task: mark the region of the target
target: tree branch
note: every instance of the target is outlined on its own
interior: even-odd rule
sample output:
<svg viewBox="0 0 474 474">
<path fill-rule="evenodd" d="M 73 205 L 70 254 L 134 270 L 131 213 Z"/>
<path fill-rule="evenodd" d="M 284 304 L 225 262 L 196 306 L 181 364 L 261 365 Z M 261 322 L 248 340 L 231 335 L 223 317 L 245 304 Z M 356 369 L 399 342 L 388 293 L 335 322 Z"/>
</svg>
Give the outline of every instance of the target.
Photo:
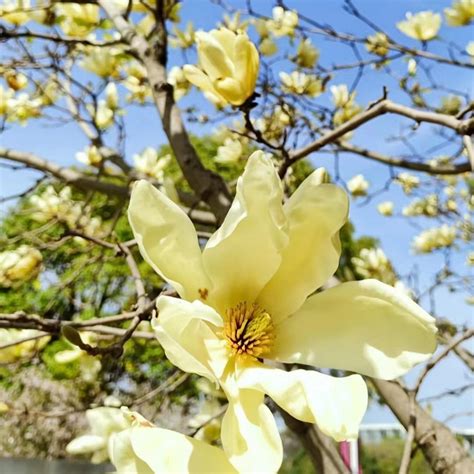
<svg viewBox="0 0 474 474">
<path fill-rule="evenodd" d="M 208 203 L 216 217 L 218 222 L 222 222 L 230 206 L 231 198 L 226 184 L 220 176 L 205 168 L 202 164 L 191 142 L 183 123 L 180 112 L 174 101 L 172 86 L 167 83 L 166 66 L 167 59 L 165 22 L 164 18 L 157 18 L 160 22 L 151 38 L 147 40 L 136 32 L 113 2 L 99 0 L 99 4 L 105 11 L 125 41 L 130 45 L 136 56 L 143 64 L 147 71 L 148 81 L 152 91 L 155 104 L 160 116 L 164 130 L 185 178 L 191 187 L 201 200 Z"/>
</svg>

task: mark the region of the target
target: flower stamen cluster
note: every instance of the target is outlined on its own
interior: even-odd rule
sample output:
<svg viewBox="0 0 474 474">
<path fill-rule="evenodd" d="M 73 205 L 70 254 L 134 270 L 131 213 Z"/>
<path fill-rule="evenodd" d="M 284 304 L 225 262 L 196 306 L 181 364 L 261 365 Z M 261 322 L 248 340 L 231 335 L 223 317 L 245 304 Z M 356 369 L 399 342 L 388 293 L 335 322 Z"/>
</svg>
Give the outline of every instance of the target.
<svg viewBox="0 0 474 474">
<path fill-rule="evenodd" d="M 265 310 L 255 303 L 249 304 L 246 302 L 241 302 L 237 306 L 227 309 L 226 313 L 227 319 L 224 330 L 227 339 L 231 348 L 236 355 L 246 354 L 255 357 L 259 357 L 269 352 L 274 340 L 274 331 L 271 317 Z"/>
</svg>

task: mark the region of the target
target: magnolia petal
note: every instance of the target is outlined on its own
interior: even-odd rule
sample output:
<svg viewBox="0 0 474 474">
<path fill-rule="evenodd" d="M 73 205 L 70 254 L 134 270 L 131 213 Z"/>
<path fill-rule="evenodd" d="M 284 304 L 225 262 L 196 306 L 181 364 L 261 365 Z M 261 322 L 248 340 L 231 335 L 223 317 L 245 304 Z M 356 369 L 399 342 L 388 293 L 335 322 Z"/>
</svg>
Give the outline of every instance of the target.
<svg viewBox="0 0 474 474">
<path fill-rule="evenodd" d="M 103 449 L 106 445 L 106 440 L 102 437 L 97 435 L 89 434 L 74 438 L 66 447 L 66 451 L 70 454 L 75 455 L 82 454 L 91 453 L 95 451 Z"/>
<path fill-rule="evenodd" d="M 220 78 L 233 77 L 234 73 L 234 67 L 230 59 L 221 45 L 211 34 L 204 32 L 199 32 L 196 34 L 198 55 L 200 65 L 210 78 L 213 82 L 214 81 Z"/>
<path fill-rule="evenodd" d="M 130 428 L 118 433 L 116 433 L 111 436 L 109 440 L 109 449 L 110 461 L 114 464 L 117 474 L 156 474 L 156 472 L 151 469 L 147 463 L 137 456 L 133 448 L 131 440 L 131 435 L 132 429 Z M 152 428 L 139 428 L 149 430 Z"/>
<path fill-rule="evenodd" d="M 289 245 L 283 250 L 282 264 L 276 273 L 258 297 L 258 302 L 268 310 L 275 322 L 290 315 L 301 307 L 308 295 L 312 293 L 329 279 L 335 272 L 339 264 L 340 252 L 339 230 L 347 219 L 348 207 L 348 197 L 342 189 L 332 184 L 321 184 L 320 170 L 315 170 L 299 187 L 285 204 L 284 209 L 288 222 Z"/>
<path fill-rule="evenodd" d="M 272 413 L 264 403 L 264 394 L 254 390 L 239 390 L 237 396 L 229 398 L 229 406 L 223 418 L 221 428 L 221 439 L 224 450 L 230 461 L 239 472 L 276 473 L 281 465 L 283 454 L 281 439 Z"/>
<path fill-rule="evenodd" d="M 159 312 L 158 318 L 152 319 L 152 327 L 169 360 L 183 371 L 201 375 L 216 383 L 223 372 L 229 357 L 227 345 L 223 339 L 219 338 L 211 328 L 211 324 L 219 328 L 223 323 L 219 315 L 211 308 L 197 301 L 191 303 L 175 298 L 163 296 L 158 298 L 157 305 Z"/>
<path fill-rule="evenodd" d="M 86 417 L 92 432 L 106 438 L 112 432 L 117 432 L 127 428 L 128 425 L 122 413 L 119 409 L 111 407 L 97 407 L 86 411 Z"/>
<path fill-rule="evenodd" d="M 375 280 L 344 283 L 310 297 L 294 315 L 282 321 L 276 328 L 277 334 L 272 357 L 280 361 L 306 364 L 321 367 L 350 370 L 381 379 L 393 379 L 406 373 L 415 365 L 428 359 L 436 348 L 436 331 L 435 320 L 406 295 L 387 285 Z"/>
<path fill-rule="evenodd" d="M 228 58 L 234 63 L 235 44 L 239 36 L 232 31 L 226 28 L 221 28 L 219 29 L 215 29 L 210 31 L 209 33 L 220 45 L 224 50 Z"/>
<path fill-rule="evenodd" d="M 214 87 L 209 77 L 200 69 L 195 66 L 191 65 L 185 65 L 183 68 L 183 72 L 187 80 L 192 84 L 205 92 L 208 92 L 217 96 L 220 98 L 221 97 L 217 92 Z"/>
<path fill-rule="evenodd" d="M 227 101 L 233 105 L 239 105 L 243 103 L 247 98 L 245 89 L 241 83 L 237 80 L 233 78 L 224 78 L 222 79 L 217 79 L 213 84 L 216 91 Z"/>
<path fill-rule="evenodd" d="M 199 298 L 199 289 L 209 286 L 202 264 L 201 252 L 194 226 L 186 214 L 172 201 L 165 195 L 145 180 L 139 180 L 133 187 L 128 213 L 129 221 L 143 257 L 161 277 L 172 285 L 183 298 L 191 300 Z"/>
<path fill-rule="evenodd" d="M 222 450 L 204 442 L 173 431 L 157 428 L 132 428 L 130 436 L 133 449 L 136 455 L 148 465 L 154 473 L 187 473 L 191 474 L 204 473 L 233 473 L 237 472 L 229 462 Z"/>
<path fill-rule="evenodd" d="M 323 432 L 337 441 L 357 438 L 360 424 L 366 410 L 368 401 L 367 386 L 360 375 L 337 378 L 311 370 L 296 370 L 289 372 L 254 362 L 244 367 L 238 379 L 239 386 L 246 388 L 258 390 L 268 395 L 282 408 L 297 419 L 310 423 L 316 423 Z"/>
<path fill-rule="evenodd" d="M 258 51 L 254 45 L 245 34 L 239 34 L 234 44 L 234 58 L 236 74 L 237 79 L 241 85 L 246 100 L 252 93 L 253 93 L 258 75 L 259 61 Z"/>
<path fill-rule="evenodd" d="M 216 302 L 216 307 L 220 313 L 242 301 L 253 302 L 280 265 L 282 249 L 287 245 L 286 222 L 282 207 L 282 189 L 281 182 L 271 161 L 263 152 L 257 151 L 250 156 L 245 171 L 238 181 L 236 196 L 223 224 L 209 240 L 203 252 L 203 259 L 205 270 L 212 282 L 211 300 Z"/>
</svg>

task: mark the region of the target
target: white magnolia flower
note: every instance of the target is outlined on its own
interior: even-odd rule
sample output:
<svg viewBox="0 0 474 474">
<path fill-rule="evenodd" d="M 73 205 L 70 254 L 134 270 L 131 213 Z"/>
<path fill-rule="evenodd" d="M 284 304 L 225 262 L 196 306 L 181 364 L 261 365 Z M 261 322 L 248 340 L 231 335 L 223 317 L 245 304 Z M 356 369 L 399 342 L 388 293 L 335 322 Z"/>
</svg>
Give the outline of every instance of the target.
<svg viewBox="0 0 474 474">
<path fill-rule="evenodd" d="M 39 250 L 33 247 L 26 245 L 22 245 L 14 250 L 0 252 L 0 287 L 18 287 L 23 283 L 36 277 L 40 271 L 42 262 L 42 256 Z"/>
<path fill-rule="evenodd" d="M 110 108 L 105 100 L 100 100 L 98 103 L 97 108 L 93 108 L 92 104 L 87 104 L 87 107 L 90 113 L 94 118 L 96 124 L 99 128 L 103 129 L 107 129 L 113 124 L 114 120 L 114 111 Z"/>
<path fill-rule="evenodd" d="M 146 147 L 140 154 L 136 154 L 133 156 L 134 166 L 137 171 L 162 182 L 164 178 L 164 171 L 171 161 L 171 155 L 168 154 L 160 157 L 157 150 L 151 147 Z"/>
<path fill-rule="evenodd" d="M 356 197 L 361 196 L 366 196 L 369 187 L 369 183 L 362 174 L 358 174 L 349 180 L 347 184 L 348 189 L 352 196 Z"/>
<path fill-rule="evenodd" d="M 386 201 L 378 204 L 377 209 L 380 214 L 384 216 L 392 216 L 393 214 L 394 207 L 394 203 L 390 201 Z"/>
<path fill-rule="evenodd" d="M 321 79 L 312 74 L 308 74 L 298 71 L 294 71 L 290 74 L 280 71 L 279 76 L 282 83 L 282 90 L 288 93 L 292 93 L 300 95 L 307 95 L 311 97 L 315 97 L 319 95 L 323 92 L 323 84 Z"/>
<path fill-rule="evenodd" d="M 409 13 L 411 12 L 406 13 L 406 20 L 398 22 L 396 26 L 403 33 L 411 38 L 423 41 L 427 41 L 436 37 L 441 25 L 441 15 L 437 13 L 433 13 L 432 11 L 423 11 L 415 14 Z"/>
<path fill-rule="evenodd" d="M 398 377 L 431 355 L 436 345 L 434 320 L 414 302 L 388 285 L 372 280 L 344 283 L 320 293 L 315 293 L 336 271 L 340 255 L 339 230 L 347 220 L 348 200 L 343 190 L 332 184 L 321 184 L 321 170 L 309 176 L 283 205 L 283 187 L 271 159 L 262 152 L 256 152 L 248 159 L 245 171 L 237 183 L 236 197 L 223 223 L 201 250 L 194 226 L 186 214 L 147 181 L 137 181 L 132 191 L 128 216 L 141 254 L 162 278 L 174 287 L 182 299 L 162 296 L 157 301 L 159 316 L 151 322 L 156 335 L 171 362 L 183 370 L 201 375 L 220 386 L 230 402 L 222 421 L 221 439 L 225 454 L 236 469 L 246 472 L 276 472 L 282 461 L 282 447 L 276 423 L 264 400 L 265 393 L 293 416 L 306 422 L 317 423 L 322 431 L 338 440 L 354 438 L 367 405 L 367 390 L 360 375 L 337 378 L 309 369 L 288 372 L 267 364 L 266 360 L 347 370 L 385 379 Z"/>
<path fill-rule="evenodd" d="M 223 145 L 219 146 L 217 151 L 217 155 L 215 161 L 219 163 L 235 163 L 241 158 L 243 150 L 242 143 L 237 139 L 226 138 Z"/>
</svg>

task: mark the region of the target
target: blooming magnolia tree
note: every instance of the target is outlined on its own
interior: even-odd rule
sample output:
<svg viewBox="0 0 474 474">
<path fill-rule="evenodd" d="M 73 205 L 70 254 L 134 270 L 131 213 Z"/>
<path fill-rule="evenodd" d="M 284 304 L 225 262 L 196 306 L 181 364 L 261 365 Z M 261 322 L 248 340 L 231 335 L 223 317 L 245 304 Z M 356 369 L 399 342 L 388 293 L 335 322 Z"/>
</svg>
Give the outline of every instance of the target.
<svg viewBox="0 0 474 474">
<path fill-rule="evenodd" d="M 283 464 L 286 432 L 280 420 L 296 435 L 319 473 L 348 473 L 336 443 L 356 439 L 369 402 L 384 402 L 408 432 L 398 472 L 406 473 L 418 448 L 434 473 L 472 473 L 474 464 L 454 433 L 433 415 L 417 393 L 432 369 L 453 353 L 470 372 L 474 367 L 473 355 L 464 345 L 474 332 L 436 310 L 437 295 L 448 289 L 463 297 L 472 286 L 473 253 L 467 251 L 472 238 L 473 103 L 466 90 L 444 83 L 437 71 L 465 73 L 473 68 L 474 44 L 457 44 L 449 35 L 474 20 L 474 1 L 456 0 L 443 10 L 408 13 L 397 20 L 395 35 L 379 27 L 351 0 L 330 5 L 347 16 L 351 31 L 333 27 L 310 1 L 300 12 L 288 2 L 199 2 L 214 12 L 215 25 L 181 21 L 192 1 L 157 0 L 35 1 L 6 0 L 0 8 L 0 37 L 3 44 L 0 113 L 5 142 L 0 149 L 2 173 L 15 179 L 15 192 L 3 196 L 3 202 L 14 199 L 0 226 L 0 377 L 0 415 L 10 436 L 1 449 L 5 454 L 45 456 L 82 455 L 97 463 L 109 460 L 120 473 L 205 472 L 278 472 Z M 387 233 L 395 218 L 414 224 L 412 252 L 442 256 L 433 276 L 417 270 L 402 276 L 373 237 L 354 238 L 350 206 L 372 207 L 387 220 Z M 387 140 L 409 150 L 399 155 L 360 144 L 359 133 L 385 119 Z M 82 145 L 67 144 L 56 161 L 31 143 L 13 137 L 37 136 L 37 127 L 53 147 L 59 133 L 82 136 Z M 141 124 L 164 136 L 161 147 L 142 142 Z M 361 87 L 372 80 L 371 101 L 357 99 Z M 367 178 L 362 172 L 367 161 L 378 163 L 377 173 Z M 359 168 L 351 175 L 345 172 L 346 161 L 358 157 Z M 452 388 L 438 397 L 465 393 L 473 384 Z M 345 51 L 334 62 L 328 44 Z M 22 186 L 31 169 L 40 177 Z M 46 437 L 47 450 L 31 442 Z M 401 378 L 417 365 L 416 377 Z M 421 135 L 431 134 L 428 148 Z"/>
</svg>

